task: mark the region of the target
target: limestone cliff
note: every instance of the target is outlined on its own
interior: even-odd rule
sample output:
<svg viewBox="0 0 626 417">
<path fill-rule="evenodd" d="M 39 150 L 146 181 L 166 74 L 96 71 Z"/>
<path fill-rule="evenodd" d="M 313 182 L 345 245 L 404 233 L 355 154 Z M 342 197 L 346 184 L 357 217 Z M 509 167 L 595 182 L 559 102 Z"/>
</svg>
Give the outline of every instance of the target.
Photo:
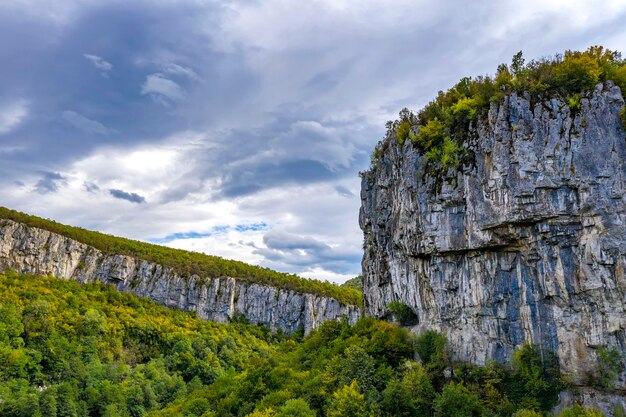
<svg viewBox="0 0 626 417">
<path fill-rule="evenodd" d="M 504 362 L 518 345 L 529 341 L 557 353 L 563 371 L 575 382 L 583 384 L 596 370 L 598 347 L 607 346 L 626 356 L 626 135 L 618 114 L 624 103 L 620 89 L 609 82 L 582 96 L 580 110 L 574 112 L 559 98 L 533 103 L 528 95 L 513 94 L 490 106 L 487 116 L 471 125 L 465 147 L 474 154 L 474 161 L 441 175 L 425 169 L 425 159 L 408 140 L 400 149 L 390 137 L 388 147 L 372 170 L 362 173 L 360 225 L 364 233 L 363 277 L 365 313 L 379 317 L 387 315 L 389 302 L 400 301 L 413 309 L 419 320 L 416 330 L 431 328 L 443 330 L 460 359 L 480 364 L 493 357 Z M 617 386 L 626 386 L 623 372 Z"/>
<path fill-rule="evenodd" d="M 131 257 L 119 255 L 109 256 L 94 248 L 61 235 L 8 220 L 0 219 L 0 271 L 11 269 L 19 272 L 54 276 L 75 280 L 82 283 L 100 282 L 114 285 L 117 289 L 152 299 L 169 307 L 194 312 L 203 319 L 224 322 L 240 314 L 253 324 L 262 323 L 274 330 L 281 329 L 286 332 L 293 332 L 302 326 L 307 333 L 325 321 L 347 316 L 350 322 L 354 323 L 360 315 L 360 307 L 342 304 L 333 298 L 309 294 L 300 294 L 290 290 L 250 283 L 233 277 L 210 279 L 197 276 L 186 277 L 178 274 L 172 269 Z"/>
</svg>

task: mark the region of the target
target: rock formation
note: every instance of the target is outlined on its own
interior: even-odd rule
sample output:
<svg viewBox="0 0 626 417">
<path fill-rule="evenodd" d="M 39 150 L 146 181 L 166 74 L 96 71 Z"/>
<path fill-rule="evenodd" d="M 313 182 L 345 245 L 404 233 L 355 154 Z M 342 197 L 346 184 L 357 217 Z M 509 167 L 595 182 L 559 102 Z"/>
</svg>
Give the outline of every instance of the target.
<svg viewBox="0 0 626 417">
<path fill-rule="evenodd" d="M 240 314 L 253 324 L 262 323 L 274 330 L 281 329 L 287 333 L 302 328 L 307 333 L 325 321 L 347 316 L 352 324 L 360 317 L 360 310 L 358 306 L 344 305 L 332 298 L 309 294 L 300 294 L 290 290 L 256 284 L 232 277 L 211 279 L 195 276 L 185 277 L 168 268 L 127 256 L 117 255 L 109 256 L 94 248 L 61 235 L 8 220 L 0 220 L 0 271 L 11 269 L 19 272 L 43 275 L 51 275 L 84 283 L 97 282 L 114 285 L 118 290 L 146 297 L 172 308 L 188 311 L 195 311 L 200 318 L 224 323 Z"/>
<path fill-rule="evenodd" d="M 616 349 L 624 356 L 626 352 L 626 136 L 618 114 L 625 102 L 619 88 L 609 82 L 599 85 L 580 100 L 581 108 L 574 112 L 559 98 L 533 103 L 529 95 L 513 94 L 490 106 L 488 116 L 471 125 L 465 147 L 474 154 L 474 161 L 444 174 L 427 170 L 424 156 L 408 141 L 400 148 L 392 137 L 375 167 L 362 174 L 360 225 L 364 233 L 363 277 L 365 314 L 380 317 L 388 315 L 387 304 L 398 300 L 415 310 L 418 321 L 416 332 L 429 327 L 445 332 L 458 358 L 482 365 L 487 359 L 508 360 L 514 348 L 528 341 L 558 354 L 562 372 L 569 375 L 572 381 L 583 385 L 597 370 L 598 347 Z M 624 388 L 625 381 L 623 372 L 616 386 Z"/>
</svg>

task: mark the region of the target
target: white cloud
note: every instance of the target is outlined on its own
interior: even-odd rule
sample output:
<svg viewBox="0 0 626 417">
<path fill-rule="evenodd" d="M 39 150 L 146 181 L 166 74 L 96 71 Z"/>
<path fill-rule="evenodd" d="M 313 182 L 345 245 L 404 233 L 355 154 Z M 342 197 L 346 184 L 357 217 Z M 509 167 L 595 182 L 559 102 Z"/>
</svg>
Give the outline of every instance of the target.
<svg viewBox="0 0 626 417">
<path fill-rule="evenodd" d="M 182 89 L 176 82 L 164 77 L 164 75 L 160 73 L 155 73 L 147 76 L 146 80 L 142 86 L 141 90 L 141 94 L 145 95 L 149 95 L 158 100 L 162 100 L 163 97 L 172 101 L 180 101 L 185 97 Z"/>
<path fill-rule="evenodd" d="M 108 78 L 108 72 L 112 71 L 113 65 L 102 58 L 96 55 L 90 54 L 83 54 L 84 57 L 92 63 L 94 67 L 102 71 L 101 74 L 103 77 Z"/>
<path fill-rule="evenodd" d="M 17 128 L 24 120 L 28 115 L 28 101 L 21 99 L 19 99 L 3 105 L 0 103 L 0 135 L 8 133 Z"/>
<path fill-rule="evenodd" d="M 108 128 L 98 121 L 92 120 L 76 112 L 70 110 L 62 111 L 62 118 L 76 128 L 83 131 L 87 133 L 101 135 L 106 135 L 111 133 L 116 131 Z"/>
</svg>

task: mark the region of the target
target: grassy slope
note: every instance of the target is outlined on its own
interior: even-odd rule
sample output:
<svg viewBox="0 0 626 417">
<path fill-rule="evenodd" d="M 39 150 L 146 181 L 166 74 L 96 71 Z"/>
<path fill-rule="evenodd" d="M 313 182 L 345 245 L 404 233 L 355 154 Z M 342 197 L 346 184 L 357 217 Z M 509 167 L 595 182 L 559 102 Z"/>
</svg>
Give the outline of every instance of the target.
<svg viewBox="0 0 626 417">
<path fill-rule="evenodd" d="M 345 304 L 362 305 L 361 293 L 353 289 L 339 286 L 326 282 L 299 277 L 295 275 L 278 272 L 270 269 L 200 253 L 170 248 L 132 240 L 61 224 L 54 221 L 33 216 L 0 206 L 0 219 L 8 219 L 59 234 L 91 246 L 107 254 L 120 254 L 139 258 L 146 261 L 158 263 L 164 266 L 172 268 L 179 273 L 187 276 L 195 274 L 201 277 L 214 278 L 226 276 L 235 277 L 245 281 L 287 289 L 302 293 L 310 293 L 318 295 L 332 297 Z"/>
</svg>

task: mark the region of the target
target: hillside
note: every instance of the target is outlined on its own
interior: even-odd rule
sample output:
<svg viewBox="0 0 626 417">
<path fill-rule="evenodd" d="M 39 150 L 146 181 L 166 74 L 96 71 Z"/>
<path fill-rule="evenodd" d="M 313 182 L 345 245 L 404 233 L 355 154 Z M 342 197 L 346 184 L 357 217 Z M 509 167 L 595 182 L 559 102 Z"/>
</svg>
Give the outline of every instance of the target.
<svg viewBox="0 0 626 417">
<path fill-rule="evenodd" d="M 552 365 L 539 366 L 538 352 L 530 346 L 521 349 L 510 366 L 476 367 L 453 362 L 442 336 L 432 332 L 416 339 L 406 330 L 395 325 L 373 319 L 362 319 L 353 327 L 344 322 L 329 322 L 303 339 L 271 334 L 267 328 L 239 323 L 225 325 L 202 321 L 187 313 L 169 310 L 155 303 L 100 284 L 81 285 L 73 281 L 8 273 L 0 276 L 0 414 L 4 417 L 81 417 L 85 416 L 128 417 L 152 416 L 221 417 L 298 416 L 339 417 L 426 416 L 449 417 L 490 415 L 509 416 L 523 407 L 549 410 L 555 403 L 560 385 Z M 579 409 L 565 411 L 560 417 L 582 416 L 597 417 L 600 413 Z M 537 417 L 541 414 L 521 410 L 516 416 Z M 424 360 L 421 364 L 413 360 L 416 350 Z"/>
<path fill-rule="evenodd" d="M 271 286 L 295 291 L 302 294 L 307 293 L 333 298 L 345 304 L 360 306 L 362 304 L 361 293 L 352 289 L 317 280 L 303 278 L 295 275 L 277 272 L 270 269 L 200 253 L 176 249 L 118 237 L 61 224 L 54 221 L 33 216 L 0 206 L 0 219 L 7 219 L 27 225 L 52 232 L 67 237 L 95 248 L 107 255 L 125 255 L 171 268 L 179 274 L 188 277 L 196 274 L 200 279 L 207 278 L 234 277 L 252 283 Z"/>
</svg>

